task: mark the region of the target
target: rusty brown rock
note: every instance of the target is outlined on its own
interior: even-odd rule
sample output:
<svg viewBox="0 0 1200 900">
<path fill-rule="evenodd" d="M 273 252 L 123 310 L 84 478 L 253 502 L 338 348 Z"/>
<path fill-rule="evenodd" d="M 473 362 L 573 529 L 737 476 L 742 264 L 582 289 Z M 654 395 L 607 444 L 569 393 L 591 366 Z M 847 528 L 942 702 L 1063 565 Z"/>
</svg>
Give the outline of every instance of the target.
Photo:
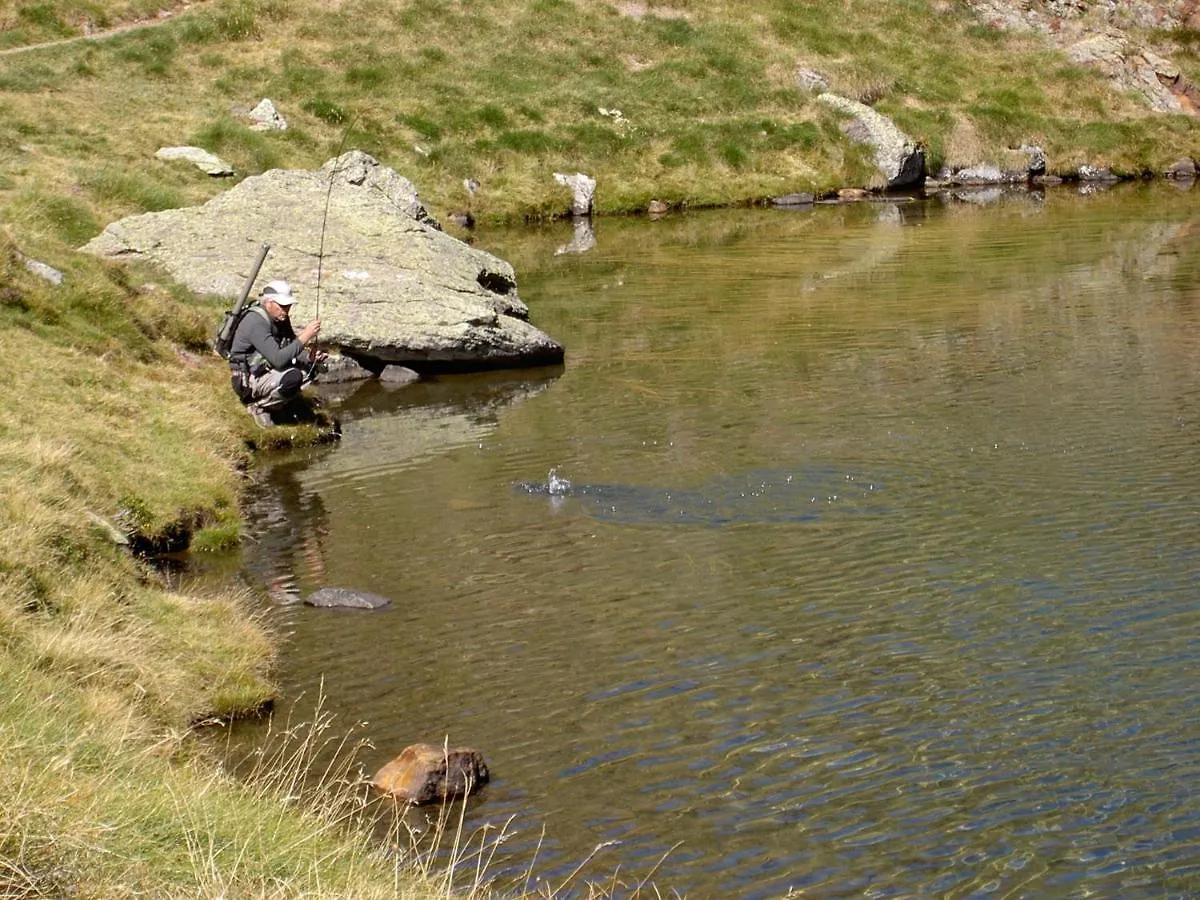
<svg viewBox="0 0 1200 900">
<path fill-rule="evenodd" d="M 418 805 L 469 795 L 489 780 L 488 768 L 481 753 L 471 748 L 447 748 L 421 743 L 408 746 L 395 758 L 381 768 L 371 781 L 376 788 L 397 798 Z"/>
</svg>

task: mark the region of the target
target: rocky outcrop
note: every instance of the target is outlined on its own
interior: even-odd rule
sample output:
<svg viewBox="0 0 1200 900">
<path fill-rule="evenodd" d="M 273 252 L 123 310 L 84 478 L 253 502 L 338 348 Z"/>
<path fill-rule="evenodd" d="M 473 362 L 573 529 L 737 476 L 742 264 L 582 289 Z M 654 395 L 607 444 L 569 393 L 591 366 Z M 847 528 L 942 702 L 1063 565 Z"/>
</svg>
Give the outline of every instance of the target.
<svg viewBox="0 0 1200 900">
<path fill-rule="evenodd" d="M 1182 112 L 1196 115 L 1200 110 L 1200 90 L 1188 81 L 1168 56 L 1170 48 L 1150 46 L 1145 35 L 1177 29 L 1200 29 L 1200 5 L 1192 0 L 1112 0 L 1099 3 L 1086 3 L 1081 0 L 969 0 L 969 4 L 986 24 L 1002 30 L 1036 32 L 1078 64 L 1102 71 L 1119 89 L 1141 96 L 1150 108 L 1159 112 Z"/>
<path fill-rule="evenodd" d="M 375 371 L 392 362 L 421 371 L 493 368 L 556 363 L 563 359 L 563 347 L 529 322 L 529 311 L 518 295 L 515 272 L 507 262 L 445 234 L 424 208 L 412 183 L 366 154 L 353 150 L 315 170 L 273 170 L 246 180 L 202 206 L 140 215 L 115 222 L 83 248 L 87 252 L 116 259 L 141 259 L 158 264 L 193 291 L 236 298 L 261 241 L 272 247 L 259 275 L 259 283 L 286 278 L 300 298 L 292 317 L 302 324 L 320 312 L 323 346 L 336 348 Z"/>
<path fill-rule="evenodd" d="M 928 191 L 946 186 L 964 186 L 1003 185 L 1027 183 L 1046 173 L 1046 159 L 1044 151 L 1038 146 L 1022 145 L 1015 149 L 1002 149 L 992 152 L 993 160 L 972 165 L 938 172 L 934 178 L 927 179 L 925 186 Z"/>
<path fill-rule="evenodd" d="M 248 113 L 248 117 L 251 121 L 251 129 L 258 131 L 282 131 L 287 129 L 288 124 L 269 98 L 264 98 Z"/>
<path fill-rule="evenodd" d="M 843 131 L 855 142 L 867 144 L 872 148 L 875 163 L 885 179 L 887 188 L 892 189 L 921 184 L 925 176 L 925 161 L 923 149 L 884 116 L 865 104 L 831 93 L 818 94 L 819 101 L 850 117 Z"/>
<path fill-rule="evenodd" d="M 810 93 L 820 93 L 829 91 L 829 81 L 824 73 L 807 65 L 799 65 L 795 74 L 798 87 L 803 91 Z"/>
<path fill-rule="evenodd" d="M 64 276 L 62 272 L 41 261 L 19 254 L 22 263 L 29 272 L 55 286 L 61 285 L 64 281 Z"/>
<path fill-rule="evenodd" d="M 469 795 L 489 780 L 489 770 L 480 751 L 468 748 L 456 748 L 448 749 L 427 744 L 414 744 L 404 749 L 401 754 L 381 768 L 372 779 L 372 785 L 381 791 L 403 801 L 418 805 Z"/>
</svg>

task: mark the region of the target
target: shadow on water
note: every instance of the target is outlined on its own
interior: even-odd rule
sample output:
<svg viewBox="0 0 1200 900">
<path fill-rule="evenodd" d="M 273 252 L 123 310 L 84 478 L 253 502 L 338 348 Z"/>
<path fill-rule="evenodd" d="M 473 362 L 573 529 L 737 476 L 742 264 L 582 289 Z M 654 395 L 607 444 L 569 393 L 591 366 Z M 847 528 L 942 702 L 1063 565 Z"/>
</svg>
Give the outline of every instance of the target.
<svg viewBox="0 0 1200 900">
<path fill-rule="evenodd" d="M 378 480 L 421 464 L 441 454 L 485 440 L 495 429 L 502 412 L 549 389 L 562 374 L 562 366 L 431 378 L 404 385 L 391 385 L 373 380 L 323 390 L 322 395 L 329 408 L 339 416 L 345 438 L 341 444 L 263 457 L 258 487 L 245 500 L 247 519 L 254 524 L 252 538 L 258 549 L 246 564 L 266 585 L 268 597 L 279 606 L 299 603 L 308 593 L 296 578 L 303 572 L 309 589 L 324 586 L 327 573 L 325 546 L 331 530 L 322 492 L 339 486 L 364 484 L 373 491 Z"/>
<path fill-rule="evenodd" d="M 434 376 L 403 384 L 391 384 L 375 379 L 318 387 L 318 392 L 329 406 L 336 409 L 343 422 L 398 415 L 415 408 L 437 408 L 451 414 L 482 418 L 496 415 L 503 408 L 548 388 L 564 371 L 562 365 L 532 369 L 506 370 L 447 376 Z"/>
</svg>

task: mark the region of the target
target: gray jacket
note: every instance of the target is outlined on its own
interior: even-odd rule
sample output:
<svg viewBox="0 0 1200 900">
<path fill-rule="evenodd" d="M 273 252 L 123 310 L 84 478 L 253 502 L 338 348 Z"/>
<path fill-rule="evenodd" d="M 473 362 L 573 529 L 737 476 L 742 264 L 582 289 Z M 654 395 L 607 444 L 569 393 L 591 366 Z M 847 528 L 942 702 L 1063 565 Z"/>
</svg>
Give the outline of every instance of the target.
<svg viewBox="0 0 1200 900">
<path fill-rule="evenodd" d="M 255 304 L 242 318 L 235 333 L 229 357 L 232 366 L 246 365 L 251 372 L 261 368 L 264 363 L 272 369 L 281 370 L 298 365 L 308 365 L 309 357 L 302 344 L 295 334 L 289 321 L 273 322 L 263 306 Z"/>
</svg>

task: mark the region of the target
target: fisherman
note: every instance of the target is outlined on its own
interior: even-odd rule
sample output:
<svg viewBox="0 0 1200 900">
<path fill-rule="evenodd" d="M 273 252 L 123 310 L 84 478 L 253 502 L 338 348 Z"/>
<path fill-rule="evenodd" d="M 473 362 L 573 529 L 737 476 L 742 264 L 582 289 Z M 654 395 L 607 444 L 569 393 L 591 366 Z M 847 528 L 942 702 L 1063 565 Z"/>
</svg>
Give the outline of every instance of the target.
<svg viewBox="0 0 1200 900">
<path fill-rule="evenodd" d="M 229 358 L 234 389 L 256 423 L 265 427 L 273 425 L 272 410 L 283 406 L 299 395 L 302 387 L 316 378 L 318 355 L 305 348 L 317 338 L 322 327 L 319 318 L 308 324 L 296 335 L 290 322 L 290 308 L 298 301 L 287 281 L 271 281 L 262 288 L 258 301 L 242 318 L 235 332 Z"/>
</svg>

